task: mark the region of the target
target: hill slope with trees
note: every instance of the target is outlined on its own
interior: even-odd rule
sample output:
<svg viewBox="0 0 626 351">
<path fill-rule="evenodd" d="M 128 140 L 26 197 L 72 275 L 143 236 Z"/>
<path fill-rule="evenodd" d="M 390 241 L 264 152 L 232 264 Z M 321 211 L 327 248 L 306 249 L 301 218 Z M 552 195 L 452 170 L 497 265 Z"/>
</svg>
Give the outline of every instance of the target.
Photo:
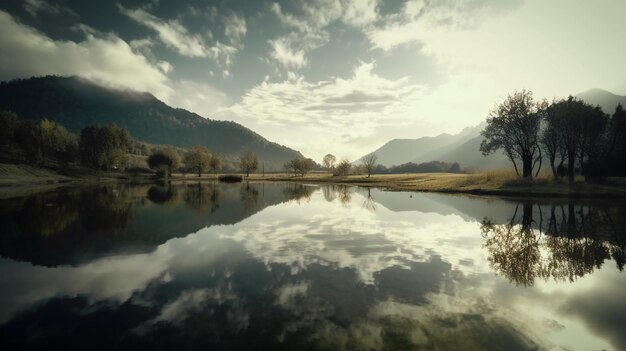
<svg viewBox="0 0 626 351">
<path fill-rule="evenodd" d="M 66 77 L 48 76 L 0 83 L 0 109 L 12 111 L 24 119 L 41 120 L 45 118 L 63 125 L 71 132 L 78 133 L 87 125 L 116 123 L 120 127 L 127 129 L 133 138 L 155 144 L 168 144 L 185 148 L 201 145 L 227 158 L 235 159 L 241 154 L 247 151 L 253 151 L 265 165 L 265 169 L 281 169 L 283 164 L 289 160 L 302 155 L 297 151 L 270 141 L 249 129 L 235 122 L 212 120 L 183 109 L 170 107 L 149 93 L 107 88 L 78 77 Z"/>
</svg>

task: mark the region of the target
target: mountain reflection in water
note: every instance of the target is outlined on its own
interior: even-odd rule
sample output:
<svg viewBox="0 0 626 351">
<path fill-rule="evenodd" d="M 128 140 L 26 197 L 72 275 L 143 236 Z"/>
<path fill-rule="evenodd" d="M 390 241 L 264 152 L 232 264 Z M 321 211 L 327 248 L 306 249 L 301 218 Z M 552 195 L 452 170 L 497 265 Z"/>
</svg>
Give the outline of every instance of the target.
<svg viewBox="0 0 626 351">
<path fill-rule="evenodd" d="M 626 301 L 622 297 L 626 282 L 623 273 L 626 230 L 626 202 L 549 200 L 535 201 L 398 192 L 334 185 L 320 187 L 299 184 L 263 183 L 228 184 L 193 182 L 147 186 L 103 186 L 85 189 L 63 189 L 0 202 L 0 343 L 3 349 L 316 349 L 343 350 L 480 349 L 513 350 L 542 349 L 626 349 Z"/>
</svg>

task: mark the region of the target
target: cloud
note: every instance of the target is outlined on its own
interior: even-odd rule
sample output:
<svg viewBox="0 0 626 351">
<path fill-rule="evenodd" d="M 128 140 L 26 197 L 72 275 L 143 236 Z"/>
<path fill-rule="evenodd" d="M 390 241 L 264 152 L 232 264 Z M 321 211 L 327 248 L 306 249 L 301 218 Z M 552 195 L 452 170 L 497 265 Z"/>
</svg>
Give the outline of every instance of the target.
<svg viewBox="0 0 626 351">
<path fill-rule="evenodd" d="M 305 57 L 305 53 L 303 49 L 295 49 L 291 46 L 295 43 L 287 37 L 282 37 L 277 39 L 268 41 L 272 48 L 272 52 L 270 54 L 271 58 L 275 60 L 284 66 L 296 68 L 300 68 L 306 65 L 307 61 Z"/>
<path fill-rule="evenodd" d="M 374 62 L 369 63 L 361 63 L 354 71 L 352 77 L 347 79 L 335 78 L 329 81 L 307 82 L 303 78 L 292 75 L 290 79 L 279 83 L 270 83 L 264 82 L 248 91 L 243 97 L 241 102 L 230 109 L 240 115 L 251 115 L 269 124 L 280 126 L 296 124 L 318 126 L 323 125 L 335 128 L 347 127 L 352 125 L 357 120 L 364 124 L 371 123 L 378 124 L 396 120 L 396 116 L 374 113 L 371 109 L 373 103 L 383 109 L 392 108 L 396 105 L 403 104 L 406 98 L 420 91 L 421 87 L 408 84 L 407 79 L 389 80 L 381 77 L 373 73 Z M 351 111 L 359 113 L 358 115 L 345 115 Z"/>
<path fill-rule="evenodd" d="M 333 0 L 316 0 L 311 2 L 303 2 L 300 9 L 303 14 L 299 16 L 284 12 L 278 3 L 274 3 L 270 6 L 270 10 L 280 21 L 285 26 L 294 30 L 288 34 L 268 41 L 272 48 L 269 57 L 287 69 L 305 67 L 308 63 L 306 56 L 309 52 L 325 45 L 329 42 L 329 33 L 325 28 L 332 23 L 338 21 L 350 26 L 359 27 L 367 26 L 378 19 L 378 0 L 345 1 Z"/>
<path fill-rule="evenodd" d="M 197 113 L 204 117 L 210 117 L 223 106 L 227 104 L 228 100 L 226 94 L 207 84 L 186 80 L 180 80 L 171 83 L 173 90 L 164 98 L 168 103 L 173 106 L 186 109 Z"/>
<path fill-rule="evenodd" d="M 111 84 L 146 91 L 168 93 L 170 89 L 167 84 L 167 78 L 160 69 L 154 66 L 143 56 L 135 53 L 127 43 L 118 37 L 111 35 L 99 38 L 89 34 L 82 42 L 64 41 L 55 41 L 32 28 L 16 22 L 11 16 L 4 12 L 0 11 L 0 32 L 12 34 L 0 36 L 0 47 L 4 55 L 0 55 L 0 78 L 4 80 L 39 75 L 80 75 L 86 78 Z"/>
<path fill-rule="evenodd" d="M 247 31 L 247 27 L 246 22 L 244 17 L 233 13 L 225 18 L 225 27 L 224 32 L 225 36 L 229 39 L 232 44 L 237 45 L 241 43 L 241 40 L 245 35 Z"/>
<path fill-rule="evenodd" d="M 125 15 L 137 22 L 156 31 L 162 43 L 184 56 L 193 57 L 208 57 L 208 48 L 202 38 L 198 35 L 192 35 L 187 30 L 179 21 L 175 20 L 166 21 L 162 20 L 140 8 L 138 9 L 127 9 L 119 5 L 120 11 Z"/>
<path fill-rule="evenodd" d="M 74 11 L 67 7 L 56 4 L 51 4 L 42 0 L 24 0 L 24 8 L 33 18 L 37 18 L 40 13 L 45 13 L 54 15 L 58 15 L 62 14 L 76 17 L 78 16 Z"/>
<path fill-rule="evenodd" d="M 415 42 L 426 42 L 430 37 L 429 31 L 440 30 L 456 30 L 476 28 L 479 24 L 495 11 L 496 5 L 490 1 L 475 1 L 459 2 L 437 1 L 427 2 L 423 0 L 412 0 L 405 3 L 400 13 L 388 16 L 382 26 L 370 29 L 366 32 L 374 48 L 379 48 L 385 50 L 390 50 L 398 46 Z"/>
<path fill-rule="evenodd" d="M 99 36 L 87 34 L 84 40 L 80 42 L 53 40 L 32 28 L 17 22 L 7 13 L 0 11 L 0 32 L 12 34 L 0 37 L 0 50 L 6 55 L 0 55 L 0 79 L 4 80 L 44 75 L 62 75 L 66 76 L 77 75 L 106 85 L 150 92 L 160 99 L 173 106 L 186 108 L 206 116 L 212 113 L 226 101 L 225 95 L 209 85 L 186 80 L 172 80 L 167 75 L 174 69 L 170 62 L 162 60 L 150 60 L 117 36 L 110 34 Z M 133 42 L 134 47 L 150 46 L 150 41 Z"/>
<path fill-rule="evenodd" d="M 319 158 L 331 151 L 342 154 L 336 156 L 354 158 L 362 155 L 362 147 L 371 147 L 374 139 L 376 144 L 389 136 L 382 131 L 389 128 L 410 133 L 414 124 L 420 120 L 419 110 L 415 106 L 427 92 L 423 86 L 410 83 L 406 77 L 395 79 L 387 79 L 374 73 L 375 62 L 365 63 L 361 62 L 347 78 L 335 77 L 328 80 L 310 81 L 294 73 L 289 73 L 289 78 L 281 82 L 263 81 L 246 92 L 238 103 L 220 110 L 221 118 L 238 120 L 254 130 L 271 139 L 278 139 L 288 146 L 307 151 L 308 156 Z M 286 128 L 290 129 L 288 135 L 284 132 Z"/>
<path fill-rule="evenodd" d="M 379 0 L 355 0 L 353 1 L 348 1 L 344 2 L 344 10 L 342 20 L 347 24 L 357 27 L 364 27 L 371 24 L 379 19 Z"/>
<path fill-rule="evenodd" d="M 171 20 L 167 21 L 159 18 L 149 13 L 142 8 L 134 9 L 127 9 L 118 4 L 121 13 L 156 32 L 160 41 L 167 47 L 175 51 L 181 55 L 192 58 L 210 58 L 223 67 L 229 67 L 232 63 L 234 58 L 239 48 L 216 41 L 213 45 L 208 45 L 201 35 L 190 33 L 182 23 L 177 20 Z M 236 15 L 226 18 L 226 24 L 225 31 L 226 35 L 232 43 L 239 45 L 241 38 L 245 35 L 246 29 L 245 19 Z"/>
</svg>

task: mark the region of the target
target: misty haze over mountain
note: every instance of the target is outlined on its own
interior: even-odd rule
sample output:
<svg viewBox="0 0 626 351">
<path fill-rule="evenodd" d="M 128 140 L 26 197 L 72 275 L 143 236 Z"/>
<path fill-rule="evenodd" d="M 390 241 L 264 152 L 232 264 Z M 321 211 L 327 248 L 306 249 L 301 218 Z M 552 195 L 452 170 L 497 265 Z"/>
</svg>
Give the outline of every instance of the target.
<svg viewBox="0 0 626 351">
<path fill-rule="evenodd" d="M 485 156 L 478 150 L 483 139 L 480 133 L 486 125 L 485 121 L 474 127 L 467 127 L 457 134 L 442 134 L 432 137 L 423 137 L 415 139 L 392 139 L 379 148 L 373 151 L 377 156 L 380 164 L 388 167 L 411 162 L 416 164 L 433 161 L 458 162 L 464 167 L 479 170 L 486 170 L 506 167 L 510 167 L 510 161 L 500 152 Z M 620 96 L 601 89 L 591 89 L 574 95 L 584 101 L 593 105 L 599 105 L 606 114 L 612 114 L 618 104 L 626 107 L 626 96 Z"/>
</svg>

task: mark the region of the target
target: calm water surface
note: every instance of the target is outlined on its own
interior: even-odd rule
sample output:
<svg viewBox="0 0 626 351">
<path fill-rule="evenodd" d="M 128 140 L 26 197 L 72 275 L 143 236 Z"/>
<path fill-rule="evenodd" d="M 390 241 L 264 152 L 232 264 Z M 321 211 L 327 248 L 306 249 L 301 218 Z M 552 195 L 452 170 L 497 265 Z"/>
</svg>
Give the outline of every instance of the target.
<svg viewBox="0 0 626 351">
<path fill-rule="evenodd" d="M 622 273 L 626 257 L 626 202 L 549 200 L 533 201 L 370 190 L 364 188 L 265 183 L 235 185 L 190 183 L 176 186 L 113 186 L 50 192 L 0 202 L 0 349 L 143 349 L 438 350 L 626 350 L 626 274 Z"/>
</svg>

